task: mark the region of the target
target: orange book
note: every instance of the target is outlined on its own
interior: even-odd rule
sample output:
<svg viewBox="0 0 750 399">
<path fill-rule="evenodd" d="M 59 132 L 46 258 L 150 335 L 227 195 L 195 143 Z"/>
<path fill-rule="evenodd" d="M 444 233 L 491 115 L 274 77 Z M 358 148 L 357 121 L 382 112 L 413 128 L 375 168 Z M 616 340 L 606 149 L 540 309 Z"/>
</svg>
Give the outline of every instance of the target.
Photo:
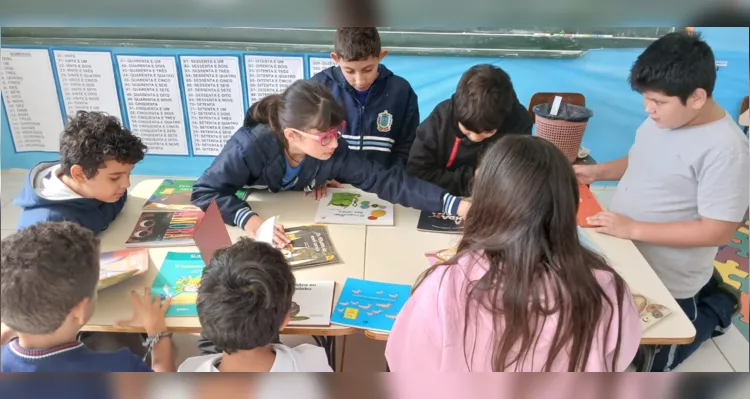
<svg viewBox="0 0 750 399">
<path fill-rule="evenodd" d="M 579 189 L 580 201 L 577 216 L 577 221 L 579 226 L 584 228 L 595 227 L 587 222 L 586 219 L 602 211 L 602 209 L 597 199 L 593 194 L 588 186 L 586 185 L 579 184 Z"/>
</svg>

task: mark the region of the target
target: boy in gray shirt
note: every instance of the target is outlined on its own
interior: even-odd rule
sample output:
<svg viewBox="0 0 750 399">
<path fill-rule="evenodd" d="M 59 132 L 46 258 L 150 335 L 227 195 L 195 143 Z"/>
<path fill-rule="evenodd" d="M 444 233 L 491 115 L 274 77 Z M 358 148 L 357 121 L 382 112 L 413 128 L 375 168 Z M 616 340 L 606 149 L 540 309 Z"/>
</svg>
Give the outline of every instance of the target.
<svg viewBox="0 0 750 399">
<path fill-rule="evenodd" d="M 748 207 L 749 177 L 748 141 L 730 115 L 712 99 L 716 76 L 715 63 L 712 49 L 696 35 L 676 31 L 653 42 L 638 58 L 631 69 L 630 86 L 643 95 L 645 108 L 649 116 L 637 130 L 634 144 L 625 158 L 603 164 L 574 166 L 580 183 L 587 184 L 600 180 L 620 180 L 609 210 L 588 219 L 601 233 L 632 240 L 693 323 L 697 331 L 693 344 L 660 347 L 655 358 L 652 371 L 670 371 L 690 355 L 705 341 L 712 337 L 723 334 L 731 325 L 731 318 L 739 309 L 739 292 L 713 275 L 713 262 L 719 246 L 724 245 L 732 238 Z"/>
</svg>

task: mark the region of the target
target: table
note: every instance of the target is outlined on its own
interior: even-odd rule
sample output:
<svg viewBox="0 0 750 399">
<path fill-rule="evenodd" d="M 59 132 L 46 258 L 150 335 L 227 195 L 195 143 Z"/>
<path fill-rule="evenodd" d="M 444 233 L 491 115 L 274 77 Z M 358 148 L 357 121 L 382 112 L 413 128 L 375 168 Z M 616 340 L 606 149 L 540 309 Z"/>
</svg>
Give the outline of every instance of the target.
<svg viewBox="0 0 750 399">
<path fill-rule="evenodd" d="M 365 261 L 365 279 L 393 283 L 413 285 L 420 274 L 429 267 L 424 252 L 456 247 L 461 236 L 457 235 L 423 232 L 417 231 L 416 227 L 420 212 L 413 209 L 397 206 L 394 226 L 368 226 Z M 690 344 L 695 336 L 695 328 L 667 289 L 631 241 L 596 233 L 591 229 L 583 229 L 589 238 L 600 250 L 615 270 L 620 273 L 631 289 L 647 296 L 671 309 L 673 313 L 644 332 L 641 342 L 647 354 L 639 368 L 650 371 L 650 363 L 653 359 L 654 345 Z M 365 336 L 376 339 L 388 339 L 384 334 L 368 331 Z"/>
<path fill-rule="evenodd" d="M 130 319 L 132 315 L 129 292 L 134 289 L 138 291 L 151 284 L 168 252 L 198 252 L 197 246 L 149 249 L 150 261 L 148 272 L 99 292 L 94 315 L 81 330 L 86 331 L 119 332 L 144 332 L 143 327 L 116 328 L 116 322 Z M 336 281 L 336 299 L 347 277 L 364 278 L 364 259 L 366 230 L 365 226 L 339 225 L 329 225 L 328 229 L 343 263 L 294 270 L 295 277 L 300 281 L 327 280 Z M 313 223 L 318 203 L 311 195 L 305 198 L 302 192 L 271 193 L 267 192 L 253 192 L 247 200 L 256 212 L 266 218 L 281 214 L 280 221 L 286 228 Z M 102 252 L 124 249 L 124 245 L 138 218 L 145 202 L 161 183 L 163 179 L 144 180 L 131 190 L 123 211 L 109 227 L 99 235 Z M 326 350 L 331 360 L 335 359 L 335 337 L 349 335 L 356 332 L 354 328 L 332 325 L 328 327 L 286 327 L 280 334 L 312 335 Z M 169 331 L 184 333 L 199 333 L 203 330 L 197 317 L 168 317 L 165 322 Z M 233 243 L 247 234 L 238 227 L 226 226 Z"/>
</svg>

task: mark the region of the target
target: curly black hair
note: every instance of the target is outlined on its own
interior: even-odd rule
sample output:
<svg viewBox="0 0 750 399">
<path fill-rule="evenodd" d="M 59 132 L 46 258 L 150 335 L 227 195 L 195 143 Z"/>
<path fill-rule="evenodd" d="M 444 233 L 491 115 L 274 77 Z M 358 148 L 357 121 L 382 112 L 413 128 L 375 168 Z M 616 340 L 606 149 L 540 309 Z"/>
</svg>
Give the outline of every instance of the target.
<svg viewBox="0 0 750 399">
<path fill-rule="evenodd" d="M 62 325 L 72 308 L 84 299 L 93 297 L 99 278 L 99 242 L 91 231 L 73 222 L 44 222 L 29 226 L 3 239 L 1 243 L 0 282 L 0 317 L 4 323 L 18 333 L 37 334 L 49 334 L 55 331 Z"/>
<path fill-rule="evenodd" d="M 125 164 L 135 164 L 143 159 L 147 148 L 136 135 L 122 125 L 117 118 L 102 112 L 96 112 L 78 111 L 75 117 L 70 120 L 60 138 L 60 156 L 62 173 L 69 176 L 71 167 L 75 165 L 81 166 L 87 178 L 93 178 L 106 161 L 113 160 Z"/>
</svg>

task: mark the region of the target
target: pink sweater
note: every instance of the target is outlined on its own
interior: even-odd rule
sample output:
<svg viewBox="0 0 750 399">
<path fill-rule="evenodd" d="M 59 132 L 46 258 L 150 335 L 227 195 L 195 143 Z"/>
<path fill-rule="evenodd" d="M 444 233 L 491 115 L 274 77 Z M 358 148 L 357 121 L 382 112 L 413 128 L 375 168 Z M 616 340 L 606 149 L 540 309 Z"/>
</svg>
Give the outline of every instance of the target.
<svg viewBox="0 0 750 399">
<path fill-rule="evenodd" d="M 440 266 L 417 288 L 397 317 L 386 346 L 386 358 L 391 371 L 492 371 L 492 359 L 493 345 L 491 312 L 480 306 L 478 313 L 472 312 L 464 344 L 465 304 L 468 281 L 477 281 L 486 271 L 489 265 L 483 256 L 476 262 L 469 262 L 472 257 L 466 256 L 455 266 Z M 627 289 L 626 299 L 623 303 L 622 325 L 618 325 L 619 317 L 615 314 L 607 336 L 607 325 L 609 318 L 608 306 L 604 306 L 605 312 L 599 324 L 589 356 L 585 371 L 609 371 L 614 354 L 618 331 L 622 332 L 619 358 L 616 371 L 624 371 L 634 358 L 641 338 L 642 331 L 638 311 Z M 532 348 L 520 370 L 525 371 L 541 371 L 547 359 L 548 351 L 558 323 L 558 315 L 552 315 L 545 321 L 537 346 Z M 617 303 L 614 281 L 610 273 L 596 271 L 596 277 L 613 304 Z M 559 353 L 552 367 L 552 371 L 566 371 L 569 359 L 564 351 Z M 508 370 L 516 370 L 514 364 Z M 465 344 L 468 350 L 464 351 Z"/>
</svg>

